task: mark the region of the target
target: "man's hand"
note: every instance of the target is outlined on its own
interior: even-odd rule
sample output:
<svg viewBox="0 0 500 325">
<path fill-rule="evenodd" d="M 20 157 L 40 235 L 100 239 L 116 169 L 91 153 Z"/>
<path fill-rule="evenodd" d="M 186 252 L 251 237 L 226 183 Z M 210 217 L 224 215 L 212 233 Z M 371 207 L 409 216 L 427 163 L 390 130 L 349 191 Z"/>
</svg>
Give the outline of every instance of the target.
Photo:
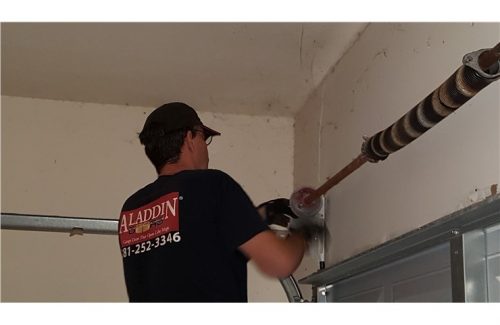
<svg viewBox="0 0 500 325">
<path fill-rule="evenodd" d="M 297 218 L 290 208 L 289 204 L 289 200 L 284 198 L 279 198 L 277 199 L 271 200 L 263 203 L 258 206 L 257 209 L 259 213 L 265 222 L 269 225 L 276 224 L 287 228 L 290 222 L 290 218 Z"/>
<path fill-rule="evenodd" d="M 289 200 L 284 198 L 280 198 L 268 201 L 261 204 L 256 208 L 263 219 L 278 236 L 283 238 L 287 237 L 288 233 L 295 233 L 301 236 L 305 241 L 308 246 L 312 241 L 321 237 L 325 231 L 323 225 L 315 218 L 302 217 L 300 218 L 293 213 L 289 205 Z"/>
</svg>

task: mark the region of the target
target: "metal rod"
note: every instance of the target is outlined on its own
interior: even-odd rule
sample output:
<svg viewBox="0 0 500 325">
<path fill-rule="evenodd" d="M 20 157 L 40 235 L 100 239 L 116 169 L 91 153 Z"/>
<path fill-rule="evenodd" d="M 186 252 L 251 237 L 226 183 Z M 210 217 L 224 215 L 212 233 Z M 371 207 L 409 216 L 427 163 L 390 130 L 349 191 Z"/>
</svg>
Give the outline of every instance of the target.
<svg viewBox="0 0 500 325">
<path fill-rule="evenodd" d="M 1 213 L 1 228 L 11 230 L 47 231 L 50 232 L 66 232 L 72 234 L 93 234 L 114 235 L 118 235 L 118 220 L 111 219 L 89 218 L 82 218 L 55 216 L 6 213 Z"/>
<path fill-rule="evenodd" d="M 481 50 L 466 54 L 463 58 L 463 65 L 459 68 L 444 82 L 397 121 L 387 128 L 366 139 L 362 146 L 362 153 L 353 161 L 318 188 L 303 199 L 304 206 L 310 205 L 322 195 L 368 161 L 373 163 L 385 159 L 392 153 L 404 147 L 430 129 L 457 109 L 491 83 L 500 78 L 499 60 L 500 56 L 500 42 L 494 48 Z"/>
<path fill-rule="evenodd" d="M 331 178 L 326 181 L 323 185 L 310 194 L 304 199 L 304 202 L 307 206 L 313 202 L 324 194 L 330 189 L 341 181 L 364 164 L 369 159 L 363 154 L 361 154 Z"/>
<path fill-rule="evenodd" d="M 483 71 L 487 71 L 490 69 L 492 65 L 496 64 L 500 58 L 500 43 L 498 43 L 495 47 L 490 50 L 488 50 L 481 54 L 478 59 L 478 63 L 480 67 Z"/>
</svg>

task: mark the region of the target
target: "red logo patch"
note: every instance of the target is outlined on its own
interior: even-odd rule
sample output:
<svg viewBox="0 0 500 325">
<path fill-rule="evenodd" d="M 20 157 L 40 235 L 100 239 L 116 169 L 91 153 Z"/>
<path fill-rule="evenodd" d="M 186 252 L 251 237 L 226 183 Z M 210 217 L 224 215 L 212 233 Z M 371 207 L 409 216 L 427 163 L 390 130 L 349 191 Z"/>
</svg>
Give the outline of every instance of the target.
<svg viewBox="0 0 500 325">
<path fill-rule="evenodd" d="M 144 206 L 134 210 L 128 211 L 122 211 L 119 222 L 119 239 L 121 248 L 146 241 L 170 232 L 179 230 L 179 217 L 178 213 L 179 197 L 179 192 L 174 192 L 163 196 L 152 202 Z"/>
</svg>

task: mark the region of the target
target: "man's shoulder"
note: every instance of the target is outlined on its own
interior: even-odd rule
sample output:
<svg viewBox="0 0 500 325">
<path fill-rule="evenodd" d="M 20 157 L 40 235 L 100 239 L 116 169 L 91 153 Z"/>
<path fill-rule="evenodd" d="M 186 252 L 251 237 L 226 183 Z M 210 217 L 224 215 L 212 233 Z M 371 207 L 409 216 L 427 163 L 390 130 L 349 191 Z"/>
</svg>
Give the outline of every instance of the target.
<svg viewBox="0 0 500 325">
<path fill-rule="evenodd" d="M 205 169 L 203 170 L 193 170 L 188 173 L 185 173 L 186 177 L 201 178 L 216 180 L 233 180 L 233 178 L 222 170 L 214 169 Z"/>
<path fill-rule="evenodd" d="M 207 175 L 208 177 L 221 178 L 232 178 L 228 174 L 221 170 L 215 169 L 207 169 L 203 170 L 199 170 L 200 174 Z"/>
<path fill-rule="evenodd" d="M 127 210 L 133 209 L 152 200 L 155 197 L 162 194 L 165 189 L 165 182 L 170 182 L 175 178 L 179 182 L 192 187 L 194 183 L 199 188 L 205 188 L 213 193 L 215 189 L 220 188 L 234 187 L 234 185 L 238 183 L 229 175 L 223 171 L 215 169 L 206 169 L 202 170 L 187 170 L 175 175 L 173 179 L 158 179 L 155 181 L 146 185 L 135 192 L 126 199 L 122 209 Z"/>
<path fill-rule="evenodd" d="M 225 172 L 220 170 L 214 169 L 207 169 L 203 170 L 194 170 L 188 177 L 190 178 L 189 181 L 201 184 L 205 187 L 212 191 L 216 189 L 219 189 L 223 191 L 231 191 L 238 192 L 242 187 L 235 179 Z"/>
<path fill-rule="evenodd" d="M 144 198 L 150 195 L 153 182 L 148 184 L 141 188 L 137 190 L 126 199 L 123 205 L 122 210 L 129 210 L 134 209 L 139 206 L 142 202 Z"/>
</svg>

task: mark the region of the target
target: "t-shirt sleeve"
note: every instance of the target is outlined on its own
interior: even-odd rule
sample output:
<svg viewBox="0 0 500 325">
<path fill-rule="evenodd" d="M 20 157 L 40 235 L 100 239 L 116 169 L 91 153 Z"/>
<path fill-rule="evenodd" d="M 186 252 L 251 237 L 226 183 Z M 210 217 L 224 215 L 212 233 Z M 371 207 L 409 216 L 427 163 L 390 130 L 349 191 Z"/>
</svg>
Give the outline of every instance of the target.
<svg viewBox="0 0 500 325">
<path fill-rule="evenodd" d="M 227 174 L 222 173 L 221 188 L 220 186 L 221 194 L 219 204 L 219 212 L 217 222 L 222 235 L 231 249 L 235 249 L 259 233 L 269 229 L 260 216 L 249 197 L 240 185 Z"/>
</svg>

